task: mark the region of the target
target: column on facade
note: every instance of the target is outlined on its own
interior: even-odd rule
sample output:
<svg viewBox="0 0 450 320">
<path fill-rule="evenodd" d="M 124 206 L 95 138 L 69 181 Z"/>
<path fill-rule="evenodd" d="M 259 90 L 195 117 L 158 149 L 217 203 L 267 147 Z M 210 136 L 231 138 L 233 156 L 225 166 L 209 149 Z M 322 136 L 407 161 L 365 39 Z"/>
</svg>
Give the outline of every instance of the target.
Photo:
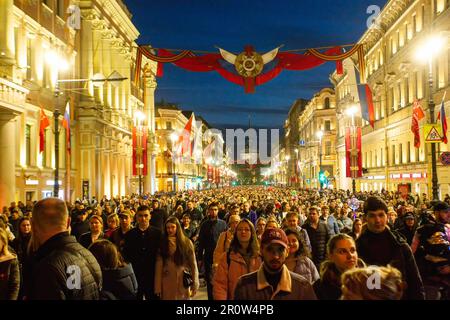
<svg viewBox="0 0 450 320">
<path fill-rule="evenodd" d="M 13 4 L 14 0 L 1 0 L 0 3 L 0 59 L 9 63 L 13 63 L 15 58 L 14 27 Z"/>
<path fill-rule="evenodd" d="M 147 148 L 148 152 L 147 163 L 147 175 L 145 178 L 145 182 L 146 190 L 144 189 L 145 192 L 149 192 L 153 195 L 156 190 L 155 182 L 156 176 L 155 172 L 156 168 L 156 155 L 158 150 L 156 150 L 155 127 L 155 112 L 154 95 L 156 87 L 156 82 L 151 72 L 149 64 L 144 67 L 144 77 L 145 85 L 144 90 L 145 90 L 144 94 L 145 98 L 144 97 L 145 106 L 144 104 L 145 113 L 148 125 L 149 135 L 148 143 Z"/>
<path fill-rule="evenodd" d="M 108 77 L 111 73 L 111 63 L 112 47 L 110 31 L 109 30 L 103 31 L 102 36 L 102 40 L 103 46 L 102 55 L 103 59 L 102 72 L 105 77 Z M 104 105 L 108 107 L 112 107 L 112 87 L 110 82 L 106 82 L 104 86 Z"/>
<path fill-rule="evenodd" d="M 105 150 L 104 154 L 103 155 L 103 164 L 102 168 L 99 169 L 103 171 L 102 173 L 103 175 L 103 189 L 105 196 L 106 194 L 109 199 L 111 196 L 111 172 L 110 167 L 111 169 L 110 162 L 111 154 L 110 150 Z"/>
<path fill-rule="evenodd" d="M 80 33 L 81 41 L 80 39 L 82 51 L 81 49 L 80 55 L 81 57 L 79 61 L 81 72 L 81 78 L 86 79 L 92 79 L 94 70 L 94 60 L 93 34 L 92 21 L 87 18 L 83 16 L 81 29 L 84 31 Z M 94 96 L 94 89 L 93 82 L 88 82 L 88 91 L 90 96 Z"/>
<path fill-rule="evenodd" d="M 125 156 L 123 152 L 119 155 L 119 192 L 120 196 L 123 196 L 127 194 L 126 191 L 126 169 L 125 171 L 126 165 L 125 161 L 126 157 L 126 154 Z"/>
<path fill-rule="evenodd" d="M 93 73 L 95 74 L 99 73 L 104 75 L 106 77 L 103 72 L 103 55 L 102 53 L 104 49 L 103 46 L 101 26 L 102 25 L 98 24 L 93 26 L 93 61 L 94 59 L 93 68 Z M 103 95 L 104 87 L 100 86 L 94 89 L 95 93 L 95 99 L 102 104 L 104 103 L 104 97 Z"/>
<path fill-rule="evenodd" d="M 10 202 L 15 200 L 16 183 L 15 178 L 16 151 L 15 147 L 16 139 L 15 135 L 16 131 L 15 126 L 15 115 L 11 113 L 0 113 L 0 153 L 2 156 L 0 163 L 0 207 L 9 206 Z"/>
<path fill-rule="evenodd" d="M 119 194 L 119 172 L 118 167 L 119 169 L 119 152 L 117 152 L 117 149 L 112 151 L 110 161 L 111 159 L 111 182 L 112 196 L 114 197 Z"/>
<path fill-rule="evenodd" d="M 17 65 L 19 69 L 18 74 L 20 75 L 20 79 L 25 79 L 26 77 L 27 63 L 27 39 L 25 27 L 22 21 L 21 20 L 19 27 L 18 26 L 17 49 L 16 55 L 17 57 Z"/>
</svg>

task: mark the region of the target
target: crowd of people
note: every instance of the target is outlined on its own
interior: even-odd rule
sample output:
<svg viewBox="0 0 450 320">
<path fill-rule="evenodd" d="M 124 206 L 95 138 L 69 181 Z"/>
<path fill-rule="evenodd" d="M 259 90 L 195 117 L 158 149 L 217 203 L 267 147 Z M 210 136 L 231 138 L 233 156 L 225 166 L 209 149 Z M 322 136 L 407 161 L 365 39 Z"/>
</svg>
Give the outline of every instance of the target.
<svg viewBox="0 0 450 320">
<path fill-rule="evenodd" d="M 302 190 L 283 187 L 244 186 L 238 187 L 185 192 L 97 199 L 79 199 L 71 204 L 55 198 L 48 198 L 36 202 L 12 203 L 0 213 L 0 300 L 82 299 L 125 300 L 188 300 L 196 296 L 201 284 L 205 283 L 209 300 L 297 299 L 320 300 L 356 299 L 423 300 L 447 300 L 450 296 L 450 198 L 447 194 L 444 201 L 431 201 L 426 194 L 402 196 L 393 192 L 363 192 L 355 194 L 340 190 Z"/>
</svg>

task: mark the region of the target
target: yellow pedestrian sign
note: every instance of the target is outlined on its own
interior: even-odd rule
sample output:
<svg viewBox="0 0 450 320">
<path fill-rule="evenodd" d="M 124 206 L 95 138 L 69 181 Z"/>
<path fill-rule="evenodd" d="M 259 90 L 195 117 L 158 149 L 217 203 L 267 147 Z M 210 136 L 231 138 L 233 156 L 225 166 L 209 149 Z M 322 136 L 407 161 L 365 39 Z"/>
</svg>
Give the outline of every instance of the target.
<svg viewBox="0 0 450 320">
<path fill-rule="evenodd" d="M 442 141 L 442 129 L 440 124 L 425 124 L 423 128 L 424 132 L 425 142 L 428 143 L 437 143 Z"/>
<path fill-rule="evenodd" d="M 330 174 L 327 170 L 324 172 L 325 177 L 328 178 Z"/>
</svg>

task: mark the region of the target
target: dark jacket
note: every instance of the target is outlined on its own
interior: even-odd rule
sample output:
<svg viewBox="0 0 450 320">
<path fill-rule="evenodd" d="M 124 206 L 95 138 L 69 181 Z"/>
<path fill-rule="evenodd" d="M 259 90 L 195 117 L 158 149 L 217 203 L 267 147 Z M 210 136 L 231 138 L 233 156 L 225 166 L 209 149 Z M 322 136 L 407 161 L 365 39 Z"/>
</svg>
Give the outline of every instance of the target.
<svg viewBox="0 0 450 320">
<path fill-rule="evenodd" d="M 160 245 L 162 231 L 152 226 L 151 226 L 144 231 L 142 231 L 137 227 L 132 229 L 125 234 L 125 238 L 123 250 L 123 254 L 126 261 L 131 263 L 137 280 L 140 292 L 145 292 L 148 296 L 153 296 L 154 292 L 154 283 L 155 267 L 157 252 Z"/>
<path fill-rule="evenodd" d="M 162 231 L 164 227 L 164 224 L 168 217 L 168 213 L 164 209 L 158 208 L 156 209 L 154 209 L 151 213 L 151 217 L 150 222 L 151 226 L 152 226 Z"/>
<path fill-rule="evenodd" d="M 196 221 L 199 222 L 203 219 L 203 215 L 202 214 L 197 208 L 193 208 L 192 210 L 185 210 L 183 214 L 189 214 L 191 218 L 192 221 Z"/>
<path fill-rule="evenodd" d="M 390 265 L 398 269 L 402 274 L 403 280 L 407 283 L 407 287 L 403 296 L 403 300 L 424 300 L 424 289 L 421 277 L 413 255 L 411 249 L 403 237 L 397 233 L 386 228 L 384 232 L 377 234 L 373 233 L 368 230 L 364 230 L 360 237 L 356 240 L 357 250 L 360 258 L 368 265 L 376 265 L 383 266 Z"/>
<path fill-rule="evenodd" d="M 71 225 L 71 235 L 75 236 L 78 241 L 80 237 L 80 236 L 90 231 L 90 225 L 88 220 L 86 219 L 85 221 L 81 222 L 80 221 L 76 222 Z"/>
<path fill-rule="evenodd" d="M 250 210 L 249 212 L 241 212 L 240 217 L 242 219 L 246 219 L 250 220 L 253 224 L 254 225 L 256 225 L 256 221 L 258 217 L 255 211 Z"/>
<path fill-rule="evenodd" d="M 318 270 L 321 262 L 325 259 L 326 253 L 326 246 L 328 241 L 330 237 L 326 223 L 320 220 L 317 229 L 314 229 L 308 220 L 302 227 L 307 231 L 311 245 L 312 251 L 312 259 Z"/>
<path fill-rule="evenodd" d="M 78 241 L 83 247 L 88 248 L 92 243 L 92 239 L 91 232 L 88 232 L 83 234 L 79 237 Z M 103 233 L 99 235 L 98 240 L 103 239 L 104 239 L 104 235 Z"/>
<path fill-rule="evenodd" d="M 102 286 L 102 276 L 100 267 L 92 253 L 80 245 L 73 236 L 70 236 L 68 232 L 62 232 L 50 238 L 42 245 L 38 249 L 33 256 L 31 268 L 31 283 L 27 297 L 31 300 L 95 300 L 99 299 L 99 293 Z M 82 276 L 78 279 L 78 275 Z"/>
<path fill-rule="evenodd" d="M 9 300 L 17 300 L 19 292 L 20 284 L 20 275 L 19 262 L 16 256 L 12 256 L 0 262 L 0 301 Z"/>
<path fill-rule="evenodd" d="M 213 264 L 213 254 L 219 237 L 222 232 L 227 230 L 227 225 L 225 221 L 219 219 L 215 220 L 208 219 L 203 222 L 200 227 L 199 235 L 198 242 L 199 240 L 198 251 L 198 260 L 201 261 L 203 260 L 206 264 Z"/>
<path fill-rule="evenodd" d="M 113 231 L 112 233 L 109 239 L 109 240 L 115 244 L 121 253 L 123 253 L 123 249 L 125 236 L 126 233 L 123 233 L 121 228 L 120 227 Z M 128 230 L 129 232 L 132 228 L 129 230 Z"/>
<path fill-rule="evenodd" d="M 31 238 L 31 234 L 29 234 L 25 236 L 20 236 L 20 235 L 14 239 L 11 243 L 11 246 L 17 254 L 20 263 L 22 263 L 26 259 L 29 242 Z"/>
<path fill-rule="evenodd" d="M 137 297 L 137 290 L 138 284 L 131 264 L 126 264 L 124 267 L 116 269 L 110 270 L 102 270 L 103 280 L 103 286 L 102 295 L 103 299 L 109 299 L 113 298 L 119 300 L 135 300 Z"/>
</svg>

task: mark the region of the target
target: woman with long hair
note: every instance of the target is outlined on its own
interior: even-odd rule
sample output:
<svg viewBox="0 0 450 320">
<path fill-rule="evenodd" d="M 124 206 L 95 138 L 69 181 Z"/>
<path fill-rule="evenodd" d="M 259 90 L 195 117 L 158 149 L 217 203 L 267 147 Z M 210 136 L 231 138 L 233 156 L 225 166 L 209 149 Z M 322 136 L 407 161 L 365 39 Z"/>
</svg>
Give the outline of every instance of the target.
<svg viewBox="0 0 450 320">
<path fill-rule="evenodd" d="M 28 248 L 31 237 L 31 223 L 30 218 L 24 217 L 19 220 L 18 226 L 18 235 L 11 243 L 11 247 L 13 248 L 17 255 L 20 263 L 22 264 L 26 258 L 28 254 Z"/>
<path fill-rule="evenodd" d="M 216 271 L 213 280 L 213 294 L 215 300 L 233 300 L 234 296 L 234 291 L 240 276 L 258 270 L 261 264 L 261 259 L 259 255 L 259 244 L 254 226 L 249 219 L 243 219 L 236 225 L 234 236 L 228 252 L 222 254 Z"/>
<path fill-rule="evenodd" d="M 266 227 L 267 221 L 265 218 L 261 217 L 259 217 L 256 221 L 256 232 L 259 243 L 261 240 L 262 235 L 264 232 Z"/>
<path fill-rule="evenodd" d="M 79 242 L 83 247 L 88 248 L 92 243 L 96 241 L 104 238 L 103 227 L 103 221 L 101 217 L 102 216 L 95 215 L 95 214 L 90 217 L 89 222 L 90 228 L 90 232 L 85 233 L 80 236 Z"/>
<path fill-rule="evenodd" d="M 17 256 L 9 251 L 8 246 L 8 234 L 4 228 L 0 227 L 0 301 L 5 300 L 17 300 L 19 294 L 20 284 L 20 273 L 19 262 Z"/>
<path fill-rule="evenodd" d="M 350 233 L 349 234 L 355 241 L 358 239 L 362 232 L 362 226 L 363 224 L 361 219 L 359 218 L 355 218 L 355 219 L 353 222 L 352 229 Z"/>
<path fill-rule="evenodd" d="M 239 215 L 230 215 L 228 222 L 228 229 L 220 234 L 213 254 L 213 269 L 215 270 L 223 253 L 228 251 L 233 238 L 235 233 L 235 229 L 237 225 L 241 219 L 240 219 Z"/>
<path fill-rule="evenodd" d="M 311 254 L 307 246 L 303 237 L 301 237 L 298 231 L 289 227 L 285 232 L 289 242 L 289 254 L 285 262 L 286 265 L 289 270 L 298 274 L 304 277 L 312 284 L 320 278 L 319 274 L 316 267 L 311 259 Z"/>
<path fill-rule="evenodd" d="M 353 238 L 346 234 L 341 233 L 334 236 L 327 242 L 327 260 L 322 262 L 320 270 L 320 279 L 315 282 L 313 286 L 317 297 L 320 300 L 338 300 L 341 296 L 341 275 L 345 272 L 354 268 L 365 267 L 364 262 L 358 258 L 355 241 Z"/>
<path fill-rule="evenodd" d="M 137 281 L 131 264 L 125 263 L 120 253 L 115 245 L 111 241 L 104 239 L 96 241 L 89 246 L 89 249 L 96 259 L 100 266 L 102 271 L 103 285 L 101 295 L 103 299 L 131 300 L 135 300 L 137 296 Z"/>
<path fill-rule="evenodd" d="M 155 273 L 155 294 L 159 296 L 161 300 L 187 300 L 195 295 L 199 286 L 198 272 L 194 247 L 190 239 L 184 233 L 178 219 L 174 216 L 170 216 L 166 221 L 159 251 L 156 262 Z M 190 273 L 193 282 L 187 287 L 185 287 L 185 276 L 186 272 Z"/>
</svg>

